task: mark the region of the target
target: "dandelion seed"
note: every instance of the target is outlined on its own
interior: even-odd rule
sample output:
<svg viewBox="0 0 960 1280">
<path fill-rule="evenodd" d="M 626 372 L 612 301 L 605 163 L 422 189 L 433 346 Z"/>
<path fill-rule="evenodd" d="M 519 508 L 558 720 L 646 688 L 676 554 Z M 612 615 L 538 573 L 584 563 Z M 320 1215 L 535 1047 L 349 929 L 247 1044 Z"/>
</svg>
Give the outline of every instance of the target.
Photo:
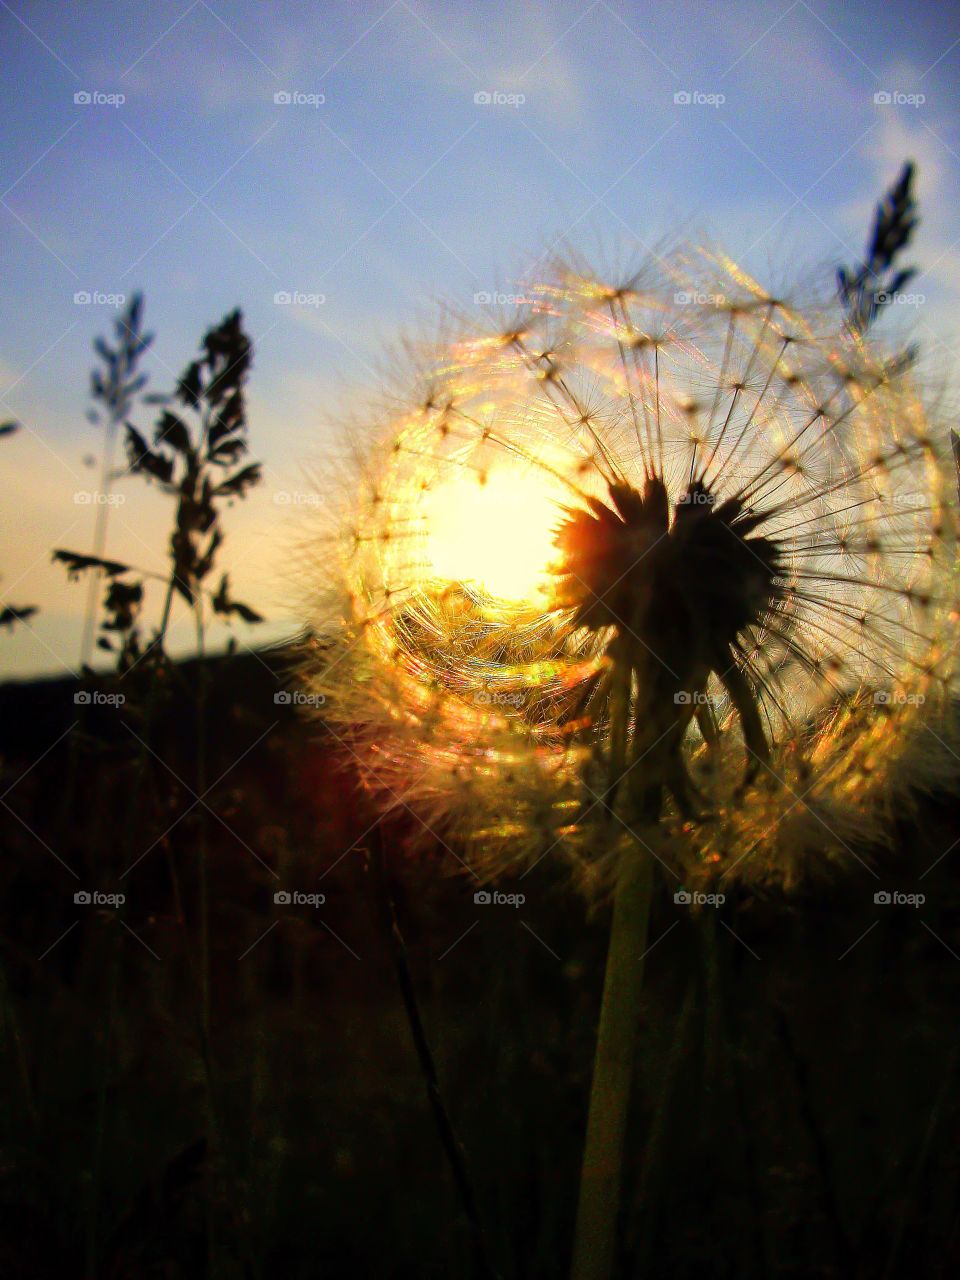
<svg viewBox="0 0 960 1280">
<path fill-rule="evenodd" d="M 956 501 L 949 442 L 928 419 L 907 362 L 890 358 L 824 311 L 789 306 L 722 257 L 682 250 L 618 283 L 570 267 L 558 269 L 497 332 L 463 336 L 420 355 L 408 386 L 378 416 L 336 542 L 337 571 L 317 611 L 326 667 L 307 671 L 347 730 L 373 788 L 476 846 L 488 875 L 550 854 L 565 857 L 590 889 L 612 884 L 625 843 L 616 836 L 659 823 L 668 853 L 688 881 L 735 876 L 759 883 L 789 883 L 888 834 L 890 809 L 917 786 L 937 785 L 951 771 L 949 703 L 954 671 Z"/>
</svg>

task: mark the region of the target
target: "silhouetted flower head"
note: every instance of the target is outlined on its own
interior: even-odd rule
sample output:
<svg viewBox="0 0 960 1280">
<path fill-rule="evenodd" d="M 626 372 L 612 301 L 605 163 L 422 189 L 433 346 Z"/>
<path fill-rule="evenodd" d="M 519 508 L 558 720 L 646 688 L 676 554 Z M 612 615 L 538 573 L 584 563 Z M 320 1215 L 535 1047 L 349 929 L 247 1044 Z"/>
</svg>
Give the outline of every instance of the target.
<svg viewBox="0 0 960 1280">
<path fill-rule="evenodd" d="M 907 360 L 877 351 L 826 309 L 794 308 L 722 257 L 684 249 L 613 282 L 568 264 L 525 294 L 531 301 L 494 332 L 469 332 L 411 354 L 397 392 L 363 430 L 355 481 L 336 517 L 335 561 L 317 607 L 317 650 L 306 676 L 327 695 L 327 713 L 386 805 L 407 805 L 428 830 L 463 843 L 470 864 L 491 874 L 548 856 L 567 858 L 588 887 L 608 884 L 618 857 L 643 840 L 685 877 L 737 876 L 753 882 L 788 883 L 832 861 L 863 856 L 863 842 L 886 838 L 893 810 L 916 788 L 944 781 L 953 765 L 949 695 L 954 671 L 956 486 L 947 442 L 926 414 Z"/>
</svg>

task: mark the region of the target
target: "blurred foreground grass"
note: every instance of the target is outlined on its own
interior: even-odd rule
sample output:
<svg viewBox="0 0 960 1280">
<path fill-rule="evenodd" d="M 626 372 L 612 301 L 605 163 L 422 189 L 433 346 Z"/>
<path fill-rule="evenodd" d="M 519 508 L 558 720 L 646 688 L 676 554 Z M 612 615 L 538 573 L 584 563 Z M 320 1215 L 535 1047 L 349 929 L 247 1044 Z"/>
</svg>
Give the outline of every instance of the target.
<svg viewBox="0 0 960 1280">
<path fill-rule="evenodd" d="M 362 851 L 373 816 L 356 786 L 348 750 L 275 695 L 294 686 L 286 652 L 263 652 L 165 667 L 145 749 L 137 681 L 37 681 L 0 687 L 2 937 L 0 941 L 0 1275 L 12 1280 L 86 1275 L 121 1280 L 191 1277 L 382 1278 L 471 1277 L 470 1242 L 433 1127 Z M 801 898 L 734 901 L 696 918 L 661 884 L 652 923 L 620 1273 L 623 1277 L 949 1276 L 960 1262 L 960 1029 L 960 889 L 955 808 L 946 797 L 900 833 L 897 859 Z M 474 904 L 474 883 L 443 845 L 412 859 L 403 846 L 416 821 L 402 810 L 385 835 L 394 896 L 448 1105 L 460 1133 L 500 1269 L 510 1279 L 559 1278 L 566 1272 L 606 932 L 544 862 L 521 883 L 499 887 L 526 895 L 521 908 Z M 879 888 L 925 894 L 923 907 L 874 904 Z M 208 967 L 203 963 L 201 844 L 207 847 Z M 205 687 L 206 760 L 197 761 L 197 690 Z M 326 895 L 322 906 L 274 902 L 279 890 Z M 122 907 L 74 902 L 78 891 L 125 895 Z M 123 686 L 129 696 L 121 706 L 95 699 Z M 213 784 L 198 803 L 197 776 Z"/>
</svg>

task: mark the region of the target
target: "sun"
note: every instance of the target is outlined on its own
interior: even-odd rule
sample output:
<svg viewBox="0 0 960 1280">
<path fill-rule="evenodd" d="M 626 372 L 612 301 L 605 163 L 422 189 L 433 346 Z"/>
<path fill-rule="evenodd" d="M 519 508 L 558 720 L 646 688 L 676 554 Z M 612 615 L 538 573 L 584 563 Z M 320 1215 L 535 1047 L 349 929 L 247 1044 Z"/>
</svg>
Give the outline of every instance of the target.
<svg viewBox="0 0 960 1280">
<path fill-rule="evenodd" d="M 561 520 L 563 492 L 554 480 L 533 468 L 505 465 L 479 477 L 474 473 L 464 473 L 434 488 L 425 498 L 426 554 L 428 574 L 446 582 L 458 582 L 478 589 L 494 598 L 508 603 L 541 602 L 551 593 L 551 566 L 556 560 L 555 532 Z"/>
</svg>

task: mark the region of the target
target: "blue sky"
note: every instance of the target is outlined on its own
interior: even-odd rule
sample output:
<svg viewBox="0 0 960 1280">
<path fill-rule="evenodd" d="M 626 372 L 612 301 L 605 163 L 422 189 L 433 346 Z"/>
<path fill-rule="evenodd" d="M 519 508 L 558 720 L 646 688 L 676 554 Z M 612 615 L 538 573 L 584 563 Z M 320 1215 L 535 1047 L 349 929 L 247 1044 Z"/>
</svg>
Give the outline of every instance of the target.
<svg viewBox="0 0 960 1280">
<path fill-rule="evenodd" d="M 306 474 L 323 470 L 335 447 L 335 423 L 356 388 L 375 382 L 386 346 L 444 300 L 468 312 L 477 293 L 508 291 L 554 243 L 623 245 L 638 255 L 678 231 L 708 235 L 761 276 L 830 271 L 861 253 L 873 205 L 908 156 L 918 163 L 922 217 L 912 257 L 926 271 L 911 287 L 925 299 L 908 317 L 929 357 L 950 368 L 960 334 L 960 25 L 950 7 L 916 3 L 674 3 L 568 0 L 552 3 L 252 3 L 62 4 L 0 0 L 6 127 L 1 145 L 0 416 L 19 419 L 26 429 L 0 444 L 0 595 L 9 603 L 41 606 L 30 627 L 0 634 L 0 667 L 7 673 L 75 670 L 85 593 L 48 562 L 51 546 L 90 547 L 94 515 L 73 494 L 97 487 L 84 458 L 99 454 L 100 436 L 84 419 L 92 340 L 112 323 L 109 304 L 75 304 L 74 294 L 146 293 L 148 326 L 158 334 L 149 365 L 154 390 L 166 390 L 211 322 L 239 304 L 257 347 L 250 392 L 252 454 L 265 462 L 265 484 L 228 514 L 225 558 L 237 594 L 271 616 L 270 637 L 297 629 L 304 586 L 293 552 L 310 530 L 304 510 L 277 502 L 277 494 L 309 492 Z M 162 571 L 170 500 L 130 479 L 110 524 L 109 554 Z M 173 648 L 188 646 L 193 626 L 185 615 L 173 627 Z M 313 299 L 300 306 L 275 303 L 283 292 Z M 77 93 L 125 100 L 74 102 Z M 711 101 L 675 102 L 681 92 Z"/>
</svg>

